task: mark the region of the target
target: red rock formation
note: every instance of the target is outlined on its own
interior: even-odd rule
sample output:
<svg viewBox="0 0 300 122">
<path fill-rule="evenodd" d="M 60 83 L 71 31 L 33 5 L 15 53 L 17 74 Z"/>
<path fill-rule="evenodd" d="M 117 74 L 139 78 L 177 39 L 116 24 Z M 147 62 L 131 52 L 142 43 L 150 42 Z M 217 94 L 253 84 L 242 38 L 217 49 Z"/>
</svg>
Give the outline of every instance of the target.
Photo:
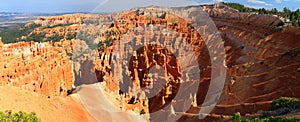
<svg viewBox="0 0 300 122">
<path fill-rule="evenodd" d="M 224 114 L 229 115 L 238 111 L 242 114 L 251 113 L 255 113 L 260 110 L 266 110 L 270 104 L 270 101 L 283 96 L 300 98 L 299 86 L 296 81 L 300 78 L 296 68 L 300 66 L 298 61 L 300 57 L 299 46 L 300 48 L 300 32 L 299 28 L 293 27 L 284 27 L 278 26 L 280 19 L 270 15 L 259 15 L 248 13 L 242 13 L 231 10 L 224 6 L 219 7 L 208 7 L 205 9 L 209 12 L 220 31 L 225 42 L 226 52 L 227 56 L 228 76 L 226 87 L 213 113 Z"/>
<path fill-rule="evenodd" d="M 40 24 L 44 26 L 51 26 L 61 24 L 79 24 L 83 23 L 84 19 L 90 16 L 91 15 L 81 14 L 71 14 L 67 15 L 58 16 L 48 17 L 41 17 L 37 18 L 37 20 L 33 23 L 38 24 Z"/>
<path fill-rule="evenodd" d="M 208 12 L 214 21 L 220 32 L 225 43 L 228 75 L 225 88 L 218 104 L 212 113 L 230 115 L 238 111 L 243 114 L 250 113 L 254 113 L 260 110 L 266 110 L 270 104 L 270 101 L 282 96 L 293 97 L 300 97 L 298 89 L 299 85 L 296 85 L 299 74 L 296 70 L 300 65 L 298 61 L 300 44 L 298 40 L 300 39 L 299 29 L 294 27 L 279 27 L 280 19 L 270 15 L 258 15 L 250 13 L 241 13 L 224 6 L 207 6 L 203 9 Z M 147 19 L 143 19 L 146 14 L 138 16 L 138 14 L 130 12 L 126 12 L 118 21 L 114 23 L 112 27 L 118 34 L 112 35 L 113 39 L 118 40 L 119 37 L 118 32 L 123 33 L 127 33 L 132 28 L 149 24 L 167 24 L 171 16 L 165 15 L 166 18 Z M 198 56 L 208 61 L 200 62 L 200 66 L 208 66 L 201 73 L 200 85 L 201 87 L 197 95 L 197 102 L 199 106 L 202 104 L 206 92 L 210 83 L 210 79 L 209 56 L 207 50 L 200 48 L 201 52 Z M 100 55 L 100 57 L 104 57 L 100 62 L 104 62 L 99 70 L 102 75 L 98 78 L 107 77 L 105 67 L 110 67 L 110 59 L 112 48 L 106 48 Z M 185 30 L 193 29 L 187 26 L 187 23 L 181 22 L 178 26 L 172 26 L 186 38 L 192 42 L 194 38 L 190 38 L 190 33 L 186 33 Z M 137 73 L 138 75 L 131 75 L 133 81 L 139 79 L 137 82 L 143 79 L 138 77 L 139 73 Z M 147 61 L 145 61 L 143 67 L 147 67 Z M 128 40 L 133 40 L 129 38 Z M 102 79 L 101 81 L 106 81 Z"/>
<path fill-rule="evenodd" d="M 92 72 L 94 66 L 96 77 L 99 82 L 106 82 L 108 89 L 114 92 L 118 92 L 123 85 L 117 82 L 118 77 L 114 77 L 113 73 L 121 71 L 113 71 L 112 67 L 114 63 L 113 57 L 114 47 L 118 45 L 120 40 L 126 36 L 126 43 L 141 43 L 148 40 L 155 41 L 162 40 L 173 43 L 175 48 L 180 50 L 180 41 L 184 40 L 190 44 L 198 60 L 200 72 L 199 87 L 196 100 L 183 118 L 188 117 L 197 119 L 193 114 L 197 115 L 205 98 L 209 86 L 211 81 L 211 62 L 220 58 L 218 57 L 211 60 L 208 49 L 213 49 L 224 44 L 226 51 L 227 74 L 226 84 L 218 104 L 208 119 L 218 118 L 219 115 L 231 115 L 236 112 L 240 112 L 241 114 L 254 113 L 258 111 L 267 109 L 271 101 L 283 96 L 300 98 L 298 81 L 299 77 L 300 37 L 300 28 L 279 26 L 281 22 L 280 19 L 270 15 L 259 15 L 251 13 L 241 13 L 224 6 L 204 6 L 203 10 L 208 12 L 212 18 L 220 32 L 223 42 L 220 44 L 210 45 L 204 42 L 202 37 L 190 23 L 193 22 L 193 18 L 190 20 L 185 20 L 173 14 L 155 11 L 153 8 L 146 8 L 108 15 L 68 15 L 60 17 L 40 18 L 35 22 L 44 26 L 51 26 L 59 24 L 74 24 L 63 27 L 57 27 L 53 29 L 34 30 L 35 33 L 43 32 L 49 34 L 57 33 L 61 35 L 65 35 L 69 32 L 78 32 L 79 28 L 83 27 L 81 31 L 86 32 L 85 35 L 92 36 L 92 39 L 86 40 L 86 44 L 96 44 L 101 41 L 104 42 L 102 48 L 98 50 L 99 57 L 94 60 L 81 60 L 81 67 L 90 67 L 79 72 Z M 71 54 L 75 49 L 74 45 L 78 42 L 74 41 L 63 41 L 56 43 L 56 47 L 45 44 L 48 48 L 38 48 L 38 44 L 32 43 L 21 43 L 10 45 L 4 45 L 4 58 L 0 59 L 0 62 L 13 62 L 6 65 L 0 66 L 2 76 L 1 83 L 6 84 L 12 84 L 16 86 L 22 86 L 29 90 L 49 95 L 55 95 L 66 94 L 66 90 L 70 88 L 73 81 L 71 64 L 67 58 L 65 51 Z M 147 72 L 151 66 L 160 65 L 167 73 L 163 76 L 168 79 L 171 84 L 172 88 L 164 86 L 164 90 L 157 95 L 158 97 L 149 100 L 149 105 L 144 104 L 146 100 L 137 98 L 135 88 L 125 88 L 128 94 L 122 95 L 127 103 L 132 103 L 132 105 L 127 105 L 126 109 L 134 109 L 137 105 L 139 110 L 146 106 L 150 108 L 150 112 L 156 111 L 168 104 L 177 93 L 178 86 L 176 79 L 182 78 L 182 74 L 177 62 L 165 49 L 159 46 L 147 45 L 143 45 L 134 55 L 132 59 L 128 62 L 128 72 L 122 72 L 129 76 L 128 80 L 140 87 L 138 88 L 148 87 L 153 82 L 145 76 L 151 73 Z M 157 34 L 163 30 L 156 25 L 160 25 L 167 29 L 175 30 L 178 35 L 169 35 Z M 151 26 L 158 31 L 142 32 L 134 31 L 134 28 L 140 28 L 146 26 Z M 180 8 L 174 12 L 177 14 L 184 15 L 191 12 L 187 8 Z M 93 79 L 83 79 L 89 83 L 93 83 Z M 101 22 L 102 23 L 93 25 L 89 21 Z M 107 40 L 114 40 L 112 44 L 106 43 Z M 47 84 L 47 87 L 36 87 L 42 85 Z M 132 49 L 132 47 L 126 47 L 125 49 Z M 128 57 L 131 54 L 123 54 Z M 117 21 L 111 22 L 114 18 Z M 194 8 L 201 9 L 199 6 Z M 87 23 L 83 24 L 85 19 Z M 80 43 L 81 47 L 85 47 Z"/>
<path fill-rule="evenodd" d="M 49 96 L 66 96 L 69 89 L 70 90 L 74 82 L 73 74 L 72 69 L 72 64 L 65 52 L 61 49 L 57 47 L 52 47 L 52 44 L 48 43 L 21 42 L 19 43 L 11 44 L 7 44 L 2 47 L 4 53 L 1 57 L 0 62 L 0 83 L 3 85 L 10 85 L 20 87 L 27 90 L 43 94 Z"/>
<path fill-rule="evenodd" d="M 152 55 L 156 55 L 159 64 L 166 73 L 163 77 L 170 80 L 163 85 L 163 90 L 156 95 L 156 96 L 149 99 L 149 112 L 154 112 L 158 111 L 162 112 L 162 109 L 171 103 L 178 92 L 179 86 L 186 86 L 184 91 L 189 91 L 190 86 L 196 86 L 197 84 L 192 85 L 187 83 L 180 84 L 176 79 L 181 77 L 181 72 L 178 67 L 177 60 L 171 55 L 167 53 L 153 53 L 155 52 L 165 52 L 158 47 L 150 48 L 150 45 L 140 45 L 144 48 L 137 49 L 141 51 L 132 52 L 129 54 L 121 48 L 122 55 L 127 56 L 133 55 L 136 58 L 129 61 L 126 66 L 126 61 L 122 62 L 122 67 L 126 69 L 127 65 L 128 67 L 129 74 L 126 74 L 127 71 L 121 71 L 123 79 L 118 83 L 115 79 L 120 79 L 119 76 L 112 75 L 119 72 L 122 69 L 111 69 L 118 62 L 114 62 L 112 54 L 115 50 L 114 46 L 118 46 L 121 42 L 118 41 L 124 41 L 124 43 L 131 43 L 142 44 L 147 40 L 162 42 L 166 44 L 171 42 L 173 45 L 176 53 L 180 53 L 187 47 L 182 47 L 182 41 L 189 42 L 195 54 L 195 56 L 198 61 L 199 66 L 194 66 L 201 69 L 201 77 L 197 83 L 201 86 L 198 91 L 197 96 L 193 103 L 194 106 L 201 105 L 203 102 L 210 83 L 211 68 L 210 65 L 211 60 L 207 48 L 217 49 L 215 48 L 222 44 L 217 44 L 206 46 L 202 38 L 189 23 L 190 22 L 175 15 L 167 13 L 159 12 L 147 8 L 145 9 L 141 9 L 137 11 L 132 11 L 126 12 L 115 21 L 106 32 L 107 34 L 103 35 L 103 41 L 111 38 L 116 41 L 111 45 L 105 45 L 99 50 L 100 58 L 96 63 L 96 71 L 99 82 L 105 82 L 108 84 L 113 84 L 111 90 L 121 90 L 126 93 L 129 92 L 129 96 L 136 94 L 135 88 L 123 82 L 132 82 L 140 88 L 147 87 L 147 84 L 153 84 L 149 81 L 147 72 L 153 63 Z M 190 99 L 190 94 L 188 92 L 185 94 L 178 94 L 183 98 L 177 101 L 177 105 L 173 106 L 178 110 L 182 110 L 186 101 Z M 165 29 L 175 30 L 174 35 L 163 35 L 161 32 Z M 135 28 L 143 27 L 146 26 L 153 27 L 153 30 L 144 31 L 135 30 Z M 149 89 L 154 89 L 161 88 L 157 85 L 160 81 L 155 81 L 153 88 Z M 123 48 L 126 50 L 132 50 L 133 48 L 130 44 Z M 131 78 L 123 78 L 130 74 Z M 217 60 L 221 57 L 217 57 L 213 60 Z M 155 120 L 160 118 L 151 118 Z M 184 65 L 180 67 L 186 68 Z M 126 38 L 122 40 L 123 37 L 127 37 Z"/>
</svg>

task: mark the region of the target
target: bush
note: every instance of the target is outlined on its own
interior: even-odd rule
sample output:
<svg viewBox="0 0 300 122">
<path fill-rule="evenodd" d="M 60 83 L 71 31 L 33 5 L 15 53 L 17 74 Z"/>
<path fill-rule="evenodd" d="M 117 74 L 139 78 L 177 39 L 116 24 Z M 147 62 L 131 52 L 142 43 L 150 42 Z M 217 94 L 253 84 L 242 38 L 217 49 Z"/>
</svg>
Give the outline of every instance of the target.
<svg viewBox="0 0 300 122">
<path fill-rule="evenodd" d="M 76 38 L 76 34 L 67 34 L 66 40 L 67 39 L 68 40 L 75 39 Z"/>
<path fill-rule="evenodd" d="M 106 45 L 108 47 L 112 45 L 114 41 L 114 38 L 113 40 L 110 36 L 109 38 L 103 41 L 104 42 L 100 41 L 97 45 L 98 50 L 102 51 L 104 49 L 104 45 Z M 92 49 L 93 49 L 93 48 L 92 47 Z"/>
<path fill-rule="evenodd" d="M 282 97 L 277 100 L 275 100 L 272 102 L 270 107 L 269 110 L 275 110 L 279 108 L 285 107 L 294 109 L 299 108 L 300 108 L 300 100 L 296 98 L 292 98 Z"/>
<path fill-rule="evenodd" d="M 273 101 L 269 109 L 270 111 L 279 110 L 280 108 L 293 109 L 299 109 L 300 107 L 300 100 L 296 98 L 294 98 L 282 97 L 278 99 Z M 265 118 L 261 118 L 245 119 L 241 117 L 240 113 L 234 113 L 232 117 L 232 122 L 299 122 L 300 120 L 300 119 L 293 118 L 291 119 L 285 119 L 277 117 L 269 116 L 271 117 L 261 116 L 262 117 L 267 117 Z M 265 114 L 269 111 L 266 111 L 262 113 L 266 113 Z"/>
<path fill-rule="evenodd" d="M 240 113 L 234 113 L 232 117 L 232 122 L 299 122 L 300 120 L 300 119 L 293 118 L 291 119 L 285 119 L 277 117 L 273 117 L 273 116 L 265 118 L 257 118 L 249 119 L 245 119 L 241 117 Z"/>
<path fill-rule="evenodd" d="M 73 25 L 74 24 L 58 24 L 56 25 L 46 27 L 48 28 L 52 28 L 61 27 Z"/>
<path fill-rule="evenodd" d="M 36 34 L 37 33 L 33 33 L 29 35 L 26 40 L 21 40 L 24 41 L 28 42 L 32 41 L 36 42 L 40 42 L 44 39 L 45 35 L 44 33 Z"/>
<path fill-rule="evenodd" d="M 4 112 L 0 111 L 0 121 L 3 122 L 40 122 L 41 120 L 37 117 L 35 113 L 32 112 L 28 114 L 22 111 L 20 111 L 16 113 L 12 113 L 12 111 L 11 110 L 7 110 Z"/>
<path fill-rule="evenodd" d="M 145 110 L 143 108 L 140 113 L 140 115 L 146 114 Z"/>
<path fill-rule="evenodd" d="M 64 36 L 60 36 L 56 34 L 55 34 L 51 37 L 47 39 L 54 42 L 58 42 L 62 39 L 64 39 Z"/>
<path fill-rule="evenodd" d="M 275 26 L 279 27 L 280 26 L 284 26 L 285 23 L 281 21 Z"/>
<path fill-rule="evenodd" d="M 234 113 L 232 117 L 232 122 L 241 122 L 243 120 L 240 114 L 241 113 Z"/>
</svg>

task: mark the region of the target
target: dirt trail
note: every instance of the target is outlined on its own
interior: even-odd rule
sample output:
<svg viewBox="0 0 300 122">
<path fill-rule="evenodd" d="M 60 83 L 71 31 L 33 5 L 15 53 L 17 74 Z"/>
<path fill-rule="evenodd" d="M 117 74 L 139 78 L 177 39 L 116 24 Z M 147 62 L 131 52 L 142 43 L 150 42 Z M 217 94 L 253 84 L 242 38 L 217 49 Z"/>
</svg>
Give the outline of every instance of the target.
<svg viewBox="0 0 300 122">
<path fill-rule="evenodd" d="M 99 87 L 99 84 L 93 84 L 91 85 L 83 85 L 79 87 L 79 92 L 78 90 L 77 95 L 82 102 L 83 105 L 92 116 L 98 121 L 105 122 L 114 121 L 118 122 L 116 121 L 136 121 L 140 122 L 147 121 L 139 115 L 132 113 L 133 114 L 130 113 L 121 111 L 121 109 L 117 108 L 108 98 L 107 94 Z"/>
</svg>

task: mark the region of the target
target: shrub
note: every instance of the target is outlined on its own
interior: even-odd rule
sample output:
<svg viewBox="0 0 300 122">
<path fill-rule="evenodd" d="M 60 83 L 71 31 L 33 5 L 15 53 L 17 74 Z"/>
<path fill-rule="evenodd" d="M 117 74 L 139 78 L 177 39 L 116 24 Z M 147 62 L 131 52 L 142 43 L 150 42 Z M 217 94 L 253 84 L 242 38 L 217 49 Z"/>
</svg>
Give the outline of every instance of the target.
<svg viewBox="0 0 300 122">
<path fill-rule="evenodd" d="M 296 98 L 294 98 L 282 97 L 278 99 L 273 101 L 269 109 L 270 111 L 279 110 L 281 108 L 292 109 L 296 109 L 300 108 L 300 100 Z M 234 113 L 232 117 L 232 122 L 299 122 L 300 120 L 300 119 L 295 118 L 289 119 L 285 119 L 277 117 L 271 116 L 270 117 L 262 116 L 260 117 L 267 117 L 265 118 L 261 118 L 245 119 L 241 117 L 240 113 Z M 266 111 L 262 113 L 264 114 L 268 114 L 268 111 Z"/>
<path fill-rule="evenodd" d="M 58 24 L 46 27 L 48 28 L 52 28 L 61 27 L 73 25 L 74 24 L 69 24 L 71 23 L 67 24 Z"/>
<path fill-rule="evenodd" d="M 241 113 L 234 113 L 232 117 L 232 122 L 242 122 L 243 119 L 242 118 L 240 114 Z"/>
<path fill-rule="evenodd" d="M 12 111 L 11 110 L 7 110 L 4 112 L 0 111 L 0 121 L 3 122 L 40 122 L 41 120 L 37 117 L 35 113 L 32 112 L 28 114 L 22 111 L 20 111 L 16 113 L 12 113 Z"/>
<path fill-rule="evenodd" d="M 66 40 L 67 39 L 68 40 L 75 39 L 76 38 L 76 34 L 67 34 Z"/>
<path fill-rule="evenodd" d="M 242 118 L 240 114 L 238 113 L 234 113 L 232 117 L 232 122 L 299 122 L 300 120 L 300 119 L 293 118 L 291 119 L 285 119 L 277 117 L 273 117 L 273 116 L 265 118 L 260 118 L 246 119 Z"/>
<path fill-rule="evenodd" d="M 140 115 L 146 114 L 145 110 L 143 108 L 140 113 Z"/>
<path fill-rule="evenodd" d="M 300 108 L 300 100 L 296 98 L 295 98 L 282 97 L 278 99 L 273 101 L 271 104 L 270 108 L 268 109 L 271 110 L 275 110 L 279 108 L 285 107 L 294 109 L 296 108 Z"/>
<path fill-rule="evenodd" d="M 44 39 L 45 35 L 44 33 L 36 34 L 37 33 L 33 33 L 29 35 L 26 40 L 22 40 L 24 41 L 31 42 L 29 41 L 40 42 Z"/>
<path fill-rule="evenodd" d="M 282 26 L 284 26 L 285 23 L 281 21 L 282 22 L 280 22 L 276 25 L 277 27 Z"/>
<path fill-rule="evenodd" d="M 104 49 L 104 45 L 106 45 L 108 47 L 112 45 L 114 41 L 115 40 L 110 37 L 105 40 L 103 41 L 100 41 L 97 45 L 98 50 L 103 50 Z"/>
</svg>

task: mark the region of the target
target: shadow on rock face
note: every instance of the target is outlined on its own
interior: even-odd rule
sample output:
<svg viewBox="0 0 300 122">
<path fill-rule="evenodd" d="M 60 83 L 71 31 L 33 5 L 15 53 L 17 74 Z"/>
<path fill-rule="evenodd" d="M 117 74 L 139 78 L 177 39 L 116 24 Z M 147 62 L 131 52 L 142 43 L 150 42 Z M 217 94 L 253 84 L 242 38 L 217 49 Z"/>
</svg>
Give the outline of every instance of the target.
<svg viewBox="0 0 300 122">
<path fill-rule="evenodd" d="M 93 84 L 98 82 L 97 78 L 96 77 L 95 69 L 94 68 L 94 64 L 92 59 L 83 59 L 85 60 L 81 60 L 77 62 L 74 62 L 74 70 L 75 68 L 74 73 L 75 81 L 74 85 L 77 86 L 79 86 L 85 84 Z"/>
</svg>

